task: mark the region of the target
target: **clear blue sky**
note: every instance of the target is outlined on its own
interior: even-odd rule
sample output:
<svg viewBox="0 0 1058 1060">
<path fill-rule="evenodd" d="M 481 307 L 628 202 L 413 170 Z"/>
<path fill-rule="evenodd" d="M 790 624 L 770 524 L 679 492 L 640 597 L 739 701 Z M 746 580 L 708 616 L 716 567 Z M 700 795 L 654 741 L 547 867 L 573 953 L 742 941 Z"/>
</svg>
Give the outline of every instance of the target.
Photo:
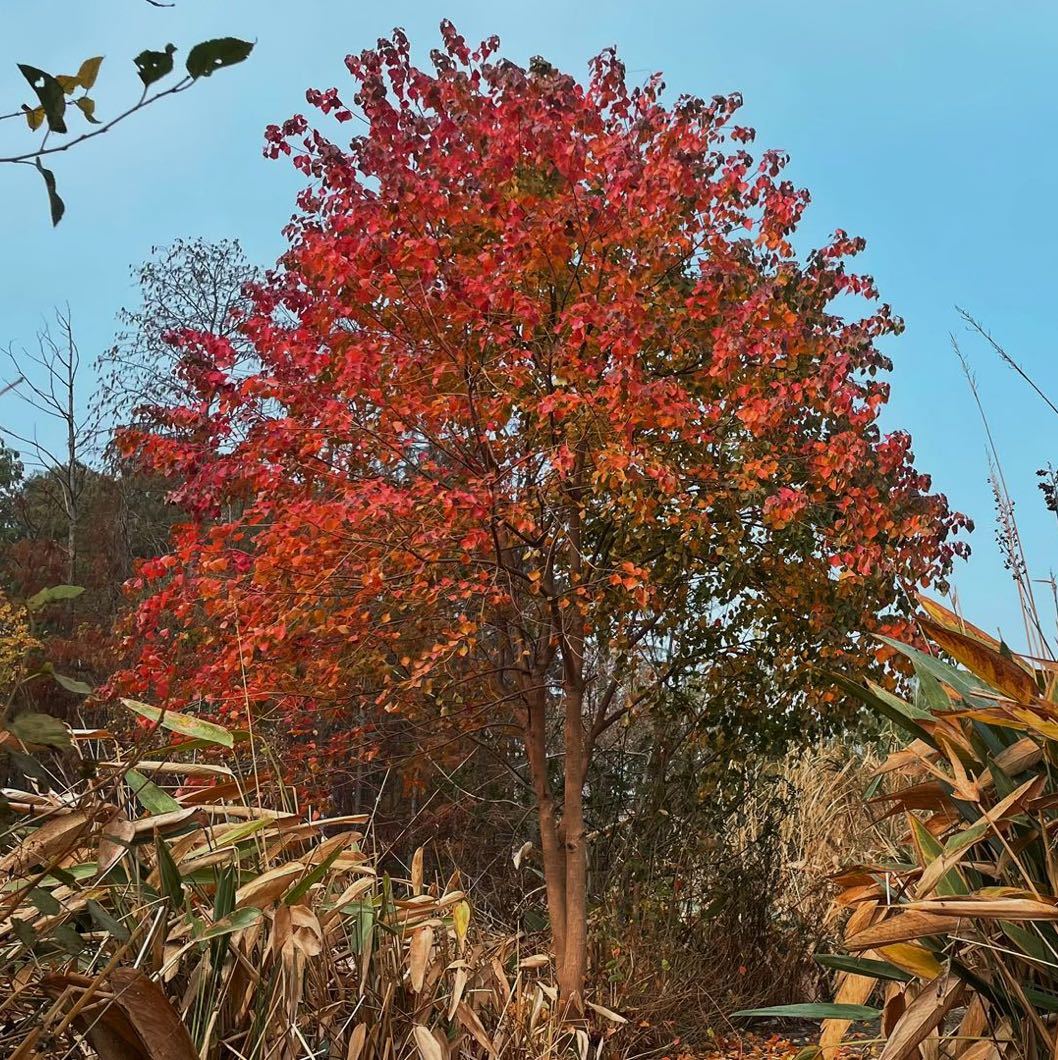
<svg viewBox="0 0 1058 1060">
<path fill-rule="evenodd" d="M 148 111 L 53 164 L 68 213 L 57 231 L 50 228 L 43 189 L 32 170 L 0 166 L 3 281 L 0 285 L 0 343 L 28 341 L 52 303 L 69 301 L 82 348 L 89 360 L 110 340 L 118 307 L 133 298 L 127 267 L 176 236 L 238 236 L 256 262 L 274 260 L 299 181 L 289 164 L 261 158 L 262 128 L 306 108 L 303 90 L 347 83 L 342 58 L 401 24 L 423 56 L 437 43 L 437 23 L 449 16 L 469 40 L 498 32 L 506 54 L 520 63 L 537 53 L 571 72 L 584 73 L 589 56 L 616 43 L 633 77 L 663 69 L 671 91 L 706 95 L 741 90 L 760 145 L 785 148 L 792 156 L 791 176 L 813 192 L 806 234 L 815 243 L 837 226 L 868 238 L 867 266 L 909 328 L 890 348 L 896 363 L 888 424 L 911 430 L 920 465 L 957 507 L 976 518 L 975 556 L 955 579 L 968 615 L 1021 644 L 1015 599 L 995 547 L 982 428 L 948 341 L 961 304 L 983 320 L 1046 389 L 1058 393 L 1053 353 L 1058 137 L 1058 7 L 1050 0 L 995 5 L 991 0 L 819 0 L 798 4 L 768 0 L 656 0 L 652 2 L 541 0 L 520 4 L 454 0 L 360 4 L 337 0 L 181 0 L 161 11 L 140 0 L 7 0 L 0 57 L 0 100 L 18 105 L 27 95 L 15 61 L 66 73 L 91 54 L 107 55 L 96 91 L 103 118 L 136 94 L 131 55 L 172 41 L 183 49 L 210 36 L 235 35 L 258 41 L 250 61 Z M 964 347 L 976 369 L 1037 577 L 1046 576 L 1053 561 L 1056 525 L 1036 491 L 1034 469 L 1054 457 L 1058 422 L 979 341 L 965 334 Z M 26 427 L 27 417 L 10 395 L 0 399 L 0 420 Z M 14 120 L 0 126 L 0 151 L 27 136 Z"/>
</svg>

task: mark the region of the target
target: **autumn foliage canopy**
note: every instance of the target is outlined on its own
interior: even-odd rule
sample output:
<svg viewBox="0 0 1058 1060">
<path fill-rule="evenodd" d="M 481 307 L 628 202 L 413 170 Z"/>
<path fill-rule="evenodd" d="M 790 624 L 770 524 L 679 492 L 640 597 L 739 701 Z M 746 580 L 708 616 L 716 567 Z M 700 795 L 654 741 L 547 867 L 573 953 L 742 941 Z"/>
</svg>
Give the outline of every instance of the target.
<svg viewBox="0 0 1058 1060">
<path fill-rule="evenodd" d="M 495 57 L 495 39 L 472 51 L 449 25 L 432 74 L 414 68 L 402 33 L 349 61 L 353 93 L 309 92 L 309 100 L 344 124 L 357 112 L 367 122 L 343 148 L 297 117 L 268 131 L 268 154 L 287 154 L 309 178 L 282 262 L 258 290 L 245 328 L 261 361 L 250 378 L 232 378 L 229 342 L 202 334 L 177 335 L 197 403 L 154 411 L 157 430 L 125 435 L 125 450 L 178 481 L 177 500 L 194 516 L 178 530 L 171 555 L 143 565 L 135 588 L 145 594 L 131 639 L 143 650 L 125 681 L 179 705 L 199 701 L 228 716 L 265 703 L 292 719 L 345 716 L 351 702 L 365 697 L 379 709 L 493 710 L 483 686 L 499 701 L 518 673 L 544 673 L 574 614 L 585 631 L 587 667 L 661 673 L 660 644 L 691 668 L 730 668 L 740 655 L 794 680 L 810 644 L 816 661 L 856 650 L 847 635 L 900 612 L 900 587 L 942 582 L 959 547 L 948 536 L 961 523 L 913 466 L 906 434 L 880 434 L 876 417 L 888 394 L 877 340 L 900 330 L 886 305 L 851 323 L 828 309 L 839 294 L 876 298 L 872 280 L 846 269 L 862 242 L 842 234 L 800 263 L 791 240 L 809 196 L 784 179 L 781 153 L 748 154 L 752 131 L 735 123 L 738 97 L 664 103 L 658 77 L 633 90 L 613 53 L 599 55 L 584 86 L 535 59 L 528 71 Z M 340 750 L 349 728 L 339 724 L 323 751 Z"/>
<path fill-rule="evenodd" d="M 449 24 L 432 73 L 414 67 L 403 33 L 347 60 L 353 89 L 309 92 L 309 101 L 355 136 L 342 146 L 298 117 L 267 131 L 269 155 L 289 155 L 308 180 L 280 264 L 255 290 L 243 329 L 260 362 L 248 376 L 233 372 L 230 342 L 205 334 L 176 335 L 195 402 L 153 410 L 154 428 L 125 434 L 124 450 L 174 481 L 176 500 L 190 513 L 165 557 L 144 563 L 132 588 L 140 600 L 128 634 L 136 658 L 117 684 L 157 702 L 279 722 L 309 766 L 341 762 L 385 713 L 415 720 L 426 742 L 449 743 L 462 733 L 509 732 L 524 747 L 543 821 L 571 851 L 578 840 L 580 792 L 594 745 L 688 675 L 726 695 L 735 709 L 781 714 L 818 706 L 833 693 L 806 663 L 859 664 L 874 648 L 852 634 L 901 620 L 909 587 L 942 584 L 960 545 L 950 537 L 964 523 L 913 466 L 908 436 L 878 430 L 888 364 L 877 343 L 901 328 L 868 279 L 847 267 L 862 242 L 844 235 L 802 258 L 792 240 L 809 196 L 784 178 L 780 152 L 748 153 L 753 132 L 737 123 L 738 97 L 665 101 L 658 77 L 634 89 L 611 51 L 594 59 L 586 85 L 536 59 L 527 70 L 497 58 L 495 39 L 472 50 Z M 832 307 L 839 295 L 864 299 L 869 315 L 849 322 Z M 565 776 L 552 792 L 546 756 L 558 738 Z"/>
</svg>

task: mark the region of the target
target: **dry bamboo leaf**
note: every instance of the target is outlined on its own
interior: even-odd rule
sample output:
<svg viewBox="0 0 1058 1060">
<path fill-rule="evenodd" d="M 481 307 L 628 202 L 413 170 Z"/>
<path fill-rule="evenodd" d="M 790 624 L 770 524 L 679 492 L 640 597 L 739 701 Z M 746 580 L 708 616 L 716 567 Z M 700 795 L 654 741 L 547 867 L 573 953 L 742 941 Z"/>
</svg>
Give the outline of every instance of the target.
<svg viewBox="0 0 1058 1060">
<path fill-rule="evenodd" d="M 588 1054 L 590 1047 L 590 1040 L 586 1031 L 581 1028 L 577 1028 L 574 1033 L 574 1037 L 577 1045 L 579 1060 L 587 1060 Z"/>
<path fill-rule="evenodd" d="M 294 948 L 307 957 L 318 956 L 323 950 L 323 932 L 319 921 L 314 912 L 304 904 L 289 906 L 291 926 L 291 937 Z"/>
<path fill-rule="evenodd" d="M 995 919 L 1013 921 L 1047 921 L 1058 920 L 1058 904 L 1023 898 L 976 898 L 971 896 L 963 898 L 949 898 L 918 901 L 907 904 L 910 910 L 921 911 L 929 915 L 938 914 L 950 918 L 966 917 L 991 920 Z"/>
<path fill-rule="evenodd" d="M 961 996 L 962 982 L 953 976 L 943 975 L 931 981 L 908 1006 L 886 1041 L 878 1060 L 904 1060 L 939 1026 Z"/>
<path fill-rule="evenodd" d="M 522 959 L 519 963 L 519 968 L 530 970 L 547 966 L 550 962 L 549 955 L 540 953 Z"/>
<path fill-rule="evenodd" d="M 1043 752 L 1038 743 L 1029 737 L 1024 737 L 1002 751 L 995 758 L 995 763 L 1009 776 L 1013 777 L 1037 764 L 1042 758 Z"/>
<path fill-rule="evenodd" d="M 923 900 L 928 897 L 947 873 L 958 865 L 965 850 L 982 837 L 971 827 L 963 831 L 961 836 L 954 837 L 949 847 L 926 866 L 915 888 L 914 895 Z M 997 824 L 1012 813 L 1019 812 L 1022 804 L 1034 798 L 1046 782 L 1045 775 L 1039 775 L 1022 784 L 993 807 L 982 811 L 982 819 Z"/>
<path fill-rule="evenodd" d="M 456 1010 L 462 999 L 468 979 L 468 974 L 466 968 L 462 967 L 457 969 L 453 984 L 452 994 L 447 1015 L 449 1022 L 455 1017 Z"/>
<path fill-rule="evenodd" d="M 424 848 L 420 846 L 414 852 L 411 863 L 410 878 L 411 889 L 414 895 L 420 895 L 423 891 L 424 870 L 423 866 L 424 858 Z"/>
<path fill-rule="evenodd" d="M 119 813 L 104 826 L 97 849 L 97 876 L 102 877 L 128 853 L 129 847 L 136 833 L 135 825 L 123 815 Z"/>
<path fill-rule="evenodd" d="M 545 996 L 542 990 L 538 988 L 534 993 L 534 997 L 528 1025 L 528 1030 L 531 1035 L 535 1030 L 540 1018 L 548 1006 Z"/>
<path fill-rule="evenodd" d="M 882 1037 L 887 1039 L 896 1026 L 906 1010 L 907 1000 L 907 991 L 903 984 L 889 983 L 887 989 L 881 1019 L 881 1029 Z M 913 1058 L 915 1054 L 909 1054 L 909 1060 Z"/>
<path fill-rule="evenodd" d="M 163 833 L 168 830 L 179 827 L 189 822 L 204 823 L 205 818 L 201 811 L 194 808 L 186 808 L 139 819 L 134 822 L 135 831 L 137 835 L 153 833 Z"/>
<path fill-rule="evenodd" d="M 483 1049 L 492 1057 L 497 1057 L 497 1052 L 493 1043 L 489 1038 L 483 1026 L 477 1016 L 466 1002 L 460 1002 L 456 1008 L 456 1017 Z"/>
<path fill-rule="evenodd" d="M 198 1055 L 186 1028 L 160 987 L 137 968 L 120 968 L 112 971 L 104 982 L 112 1001 L 92 1014 L 84 1010 L 75 1022 L 95 1050 L 100 1060 L 198 1060 Z M 43 978 L 42 985 L 53 996 L 59 996 L 72 985 L 70 976 L 54 975 Z"/>
<path fill-rule="evenodd" d="M 408 955 L 408 964 L 411 988 L 416 993 L 421 992 L 424 982 L 426 969 L 434 937 L 433 927 L 425 926 L 417 929 L 412 933 Z"/>
<path fill-rule="evenodd" d="M 584 1003 L 591 1009 L 606 1019 L 619 1024 L 624 1024 L 628 1023 L 628 1019 L 612 1010 L 593 1002 L 587 1001 Z"/>
<path fill-rule="evenodd" d="M 938 753 L 936 749 L 920 739 L 915 739 L 907 747 L 890 754 L 881 765 L 871 771 L 869 775 L 873 777 L 886 774 L 893 771 L 910 767 L 931 759 Z"/>
<path fill-rule="evenodd" d="M 90 822 L 89 814 L 81 811 L 76 811 L 49 819 L 20 842 L 0 863 L 0 871 L 12 874 L 24 872 L 34 865 L 45 864 L 54 858 L 68 853 L 74 849 Z"/>
<path fill-rule="evenodd" d="M 366 1041 L 367 1035 L 367 1025 L 364 1023 L 359 1023 L 354 1028 L 350 1036 L 347 1047 L 345 1060 L 360 1060 Z"/>
<path fill-rule="evenodd" d="M 983 1000 L 980 995 L 975 993 L 967 1007 L 959 1026 L 954 1044 L 954 1057 L 963 1057 L 975 1043 L 974 1039 L 980 1039 L 988 1031 L 988 1015 Z"/>
<path fill-rule="evenodd" d="M 416 1024 L 412 1030 L 412 1036 L 419 1053 L 421 1060 L 445 1060 L 445 1056 L 440 1045 L 429 1030 L 424 1025 Z"/>
<path fill-rule="evenodd" d="M 869 926 L 881 913 L 878 901 L 867 901 L 855 908 L 849 917 L 845 931 L 846 937 L 850 937 Z"/>
<path fill-rule="evenodd" d="M 950 655 L 989 685 L 1021 703 L 1031 703 L 1039 694 L 1034 678 L 1013 659 L 1000 653 L 999 649 L 983 644 L 975 638 L 954 630 L 947 629 L 938 623 L 928 619 L 920 619 L 921 627 L 927 635 Z"/>
<path fill-rule="evenodd" d="M 1000 1060 L 1001 1055 L 995 1043 L 987 1038 L 970 1043 L 964 1051 L 957 1054 L 960 1060 Z"/>
<path fill-rule="evenodd" d="M 251 905 L 261 908 L 269 905 L 290 887 L 296 879 L 302 875 L 306 866 L 300 862 L 292 862 L 267 871 L 237 890 L 235 898 L 235 907 L 240 908 Z"/>
<path fill-rule="evenodd" d="M 843 974 L 834 999 L 835 1003 L 861 1005 L 865 1004 L 876 984 L 877 980 L 871 977 L 853 974 Z M 822 1022 L 819 1044 L 824 1060 L 830 1060 L 835 1056 L 848 1029 L 851 1025 L 851 1021 L 842 1019 L 828 1019 Z"/>
<path fill-rule="evenodd" d="M 948 629 L 973 637 L 994 650 L 1000 650 L 1000 642 L 990 635 L 938 602 L 920 594 L 916 594 L 918 602 L 936 623 Z"/>
<path fill-rule="evenodd" d="M 512 989 L 503 970 L 502 964 L 498 958 L 494 957 L 490 962 L 492 971 L 498 985 L 503 1003 L 506 1004 L 511 997 Z"/>
<path fill-rule="evenodd" d="M 441 1052 L 442 1060 L 450 1060 L 452 1054 L 449 1046 L 449 1042 L 443 1030 L 439 1027 L 435 1026 L 432 1032 L 434 1038 Z"/>
<path fill-rule="evenodd" d="M 864 950 L 934 935 L 944 935 L 956 929 L 958 917 L 917 909 L 898 913 L 880 922 L 855 933 L 845 940 L 846 947 L 853 951 Z"/>
</svg>

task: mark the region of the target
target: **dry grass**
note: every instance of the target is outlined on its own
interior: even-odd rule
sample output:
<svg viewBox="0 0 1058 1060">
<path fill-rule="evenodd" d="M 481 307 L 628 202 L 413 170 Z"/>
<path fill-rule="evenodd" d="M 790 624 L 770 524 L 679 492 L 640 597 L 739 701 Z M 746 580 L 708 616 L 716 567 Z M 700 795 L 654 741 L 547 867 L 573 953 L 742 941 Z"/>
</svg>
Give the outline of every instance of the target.
<svg viewBox="0 0 1058 1060">
<path fill-rule="evenodd" d="M 384 1060 L 492 1057 L 513 1059 L 586 1054 L 603 1055 L 603 1043 L 619 1025 L 615 1017 L 593 1011 L 594 1024 L 558 1025 L 549 956 L 528 951 L 523 937 L 483 931 L 457 878 L 429 879 L 424 851 L 417 850 L 399 877 L 381 872 L 370 853 L 366 817 L 307 820 L 286 803 L 286 793 L 268 786 L 259 761 L 248 754 L 191 762 L 178 744 L 126 757 L 106 734 L 78 733 L 65 765 L 87 772 L 89 750 L 107 761 L 93 776 L 50 791 L 5 790 L 13 817 L 0 843 L 0 867 L 5 879 L 0 911 L 0 1051 L 16 1060 L 96 1057 L 100 1060 Z M 218 735 L 194 722 L 207 740 Z M 35 750 L 21 742 L 16 753 Z"/>
</svg>

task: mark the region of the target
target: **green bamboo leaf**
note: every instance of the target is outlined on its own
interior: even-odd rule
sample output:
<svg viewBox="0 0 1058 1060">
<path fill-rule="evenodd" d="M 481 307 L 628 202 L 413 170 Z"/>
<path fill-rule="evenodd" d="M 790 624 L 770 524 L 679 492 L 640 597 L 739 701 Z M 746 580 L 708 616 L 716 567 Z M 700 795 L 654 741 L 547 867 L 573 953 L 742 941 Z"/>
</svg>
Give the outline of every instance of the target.
<svg viewBox="0 0 1058 1060">
<path fill-rule="evenodd" d="M 908 982 L 914 979 L 912 975 L 887 961 L 837 954 L 816 954 L 813 959 L 822 966 L 835 970 L 889 981 Z"/>
<path fill-rule="evenodd" d="M 185 897 L 182 879 L 168 846 L 160 835 L 155 835 L 155 842 L 159 871 L 163 892 L 170 900 L 175 908 L 183 908 Z"/>
<path fill-rule="evenodd" d="M 193 739 L 197 739 L 229 748 L 233 747 L 233 738 L 229 731 L 218 725 L 199 718 L 160 708 L 134 700 L 122 698 L 121 703 L 139 715 L 157 723 L 162 727 Z"/>
<path fill-rule="evenodd" d="M 95 923 L 119 942 L 127 941 L 130 937 L 130 932 L 120 921 L 111 916 L 99 902 L 89 898 L 86 904 L 88 912 Z"/>
<path fill-rule="evenodd" d="M 877 695 L 873 690 L 863 686 L 836 671 L 821 669 L 820 672 L 845 692 L 858 699 L 866 705 L 886 717 L 912 736 L 935 748 L 936 742 L 911 716 L 907 709 L 899 709 L 885 698 Z M 902 708 L 910 706 L 897 700 Z"/>
<path fill-rule="evenodd" d="M 73 746 L 68 727 L 58 719 L 45 714 L 29 712 L 20 714 L 9 721 L 7 727 L 23 743 L 67 749 Z"/>
<path fill-rule="evenodd" d="M 285 904 L 290 905 L 296 904 L 310 888 L 323 877 L 342 851 L 340 847 L 334 850 L 323 862 L 311 871 L 288 892 L 284 899 Z"/>
<path fill-rule="evenodd" d="M 125 778 L 134 795 L 143 807 L 151 814 L 161 814 L 177 811 L 184 809 L 177 801 L 136 770 L 130 769 L 125 773 Z"/>
<path fill-rule="evenodd" d="M 968 671 L 956 668 L 935 657 L 901 642 L 881 635 L 875 635 L 877 639 L 887 644 L 903 654 L 912 661 L 917 675 L 927 674 L 951 687 L 973 706 L 987 706 L 991 704 L 993 693 L 987 684 Z M 975 694 L 983 691 L 988 694 L 988 698 L 980 698 Z"/>
<path fill-rule="evenodd" d="M 878 1019 L 881 1015 L 880 1009 L 860 1005 L 829 1003 L 813 1003 L 811 1004 L 794 1004 L 738 1011 L 732 1014 L 730 1018 L 751 1017 L 781 1017 L 794 1019 L 815 1020 L 838 1019 L 857 1021 L 868 1021 Z"/>
<path fill-rule="evenodd" d="M 85 682 L 56 672 L 50 663 L 44 666 L 43 671 L 47 673 L 63 688 L 72 693 L 80 695 L 88 695 L 92 693 L 93 687 Z"/>
<path fill-rule="evenodd" d="M 235 911 L 223 919 L 195 934 L 196 939 L 203 941 L 216 938 L 243 930 L 257 921 L 263 914 L 261 910 L 255 907 L 247 907 Z"/>
</svg>

